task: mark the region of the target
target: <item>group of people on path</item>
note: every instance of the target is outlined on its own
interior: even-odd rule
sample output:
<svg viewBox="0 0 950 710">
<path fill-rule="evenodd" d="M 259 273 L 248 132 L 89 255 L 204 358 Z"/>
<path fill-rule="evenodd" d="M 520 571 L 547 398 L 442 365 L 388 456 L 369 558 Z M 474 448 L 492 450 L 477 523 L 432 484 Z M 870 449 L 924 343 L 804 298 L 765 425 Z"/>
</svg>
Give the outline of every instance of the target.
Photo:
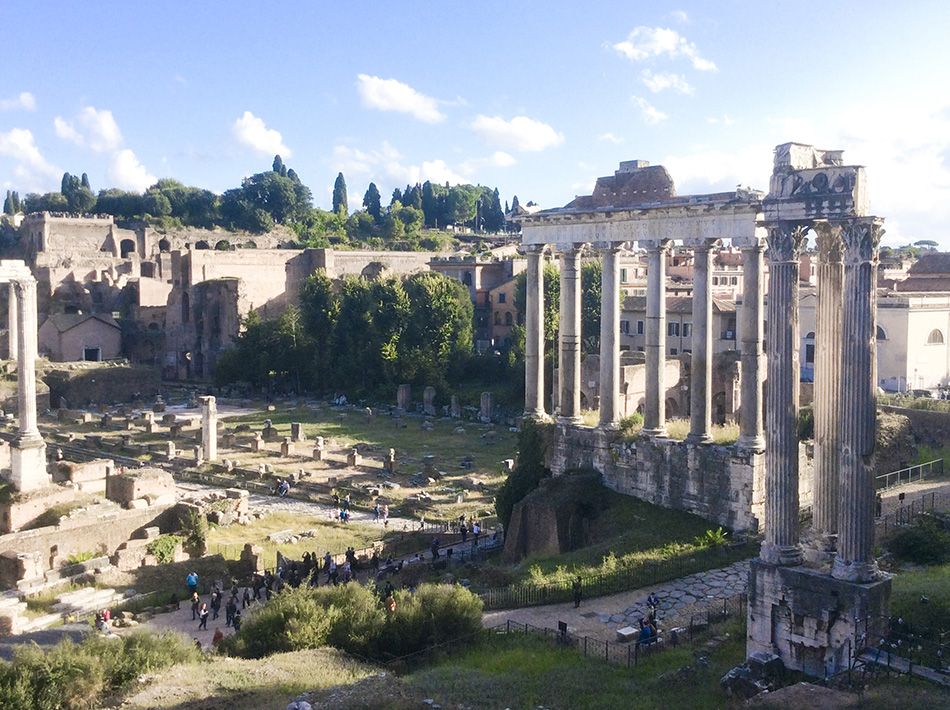
<svg viewBox="0 0 950 710">
<path fill-rule="evenodd" d="M 206 630 L 209 618 L 213 621 L 218 620 L 223 604 L 225 612 L 225 626 L 233 628 L 235 632 L 240 630 L 242 622 L 242 611 L 250 605 L 252 600 L 249 588 L 243 588 L 243 597 L 237 583 L 233 582 L 230 591 L 230 597 L 224 602 L 224 593 L 215 581 L 212 587 L 208 601 L 203 601 L 199 589 L 199 575 L 193 571 L 186 576 L 186 585 L 189 591 L 192 616 L 192 621 L 198 621 L 198 630 Z M 219 626 L 215 631 L 212 641 L 212 646 L 217 647 L 225 637 Z M 195 640 L 200 649 L 200 640 Z"/>
</svg>

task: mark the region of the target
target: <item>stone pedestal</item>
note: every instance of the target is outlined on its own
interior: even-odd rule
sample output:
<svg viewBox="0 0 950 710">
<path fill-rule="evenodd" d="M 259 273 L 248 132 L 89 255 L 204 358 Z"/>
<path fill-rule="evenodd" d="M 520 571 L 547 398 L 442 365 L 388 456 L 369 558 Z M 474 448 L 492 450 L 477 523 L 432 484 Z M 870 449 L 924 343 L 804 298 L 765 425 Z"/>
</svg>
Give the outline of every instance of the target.
<svg viewBox="0 0 950 710">
<path fill-rule="evenodd" d="M 428 416 L 435 416 L 436 414 L 435 401 L 436 391 L 434 387 L 428 386 L 423 390 L 423 406 L 424 414 Z"/>
<path fill-rule="evenodd" d="M 398 386 L 397 393 L 397 406 L 400 410 L 409 411 L 411 404 L 411 384 L 402 384 Z"/>
<path fill-rule="evenodd" d="M 347 456 L 347 463 L 350 467 L 354 467 L 362 465 L 362 457 L 356 448 L 353 448 Z"/>
<path fill-rule="evenodd" d="M 281 443 L 280 450 L 281 456 L 286 457 L 295 455 L 295 449 L 294 442 L 292 437 L 285 437 Z"/>
<path fill-rule="evenodd" d="M 838 580 L 819 571 L 803 567 L 787 567 L 753 560 L 751 564 L 748 599 L 747 656 L 759 652 L 773 653 L 780 657 L 787 668 L 818 677 L 834 674 L 847 669 L 853 653 L 865 647 L 866 641 L 881 637 L 883 618 L 887 614 L 891 588 L 890 578 L 862 584 Z"/>
<path fill-rule="evenodd" d="M 305 440 L 303 425 L 299 422 L 292 422 L 290 426 L 291 428 L 291 439 L 295 442 L 299 442 Z"/>
<path fill-rule="evenodd" d="M 10 447 L 11 467 L 11 473 L 10 482 L 17 491 L 29 491 L 39 489 L 49 484 L 50 478 L 46 469 L 46 444 L 39 435 L 30 438 L 19 437 L 12 442 Z"/>
<path fill-rule="evenodd" d="M 488 423 L 492 421 L 493 409 L 493 396 L 491 392 L 482 392 L 480 399 L 480 420 L 485 423 Z"/>
<path fill-rule="evenodd" d="M 453 418 L 461 418 L 462 414 L 462 410 L 461 405 L 459 399 L 457 395 L 452 395 L 451 399 L 450 410 L 450 416 Z"/>
</svg>

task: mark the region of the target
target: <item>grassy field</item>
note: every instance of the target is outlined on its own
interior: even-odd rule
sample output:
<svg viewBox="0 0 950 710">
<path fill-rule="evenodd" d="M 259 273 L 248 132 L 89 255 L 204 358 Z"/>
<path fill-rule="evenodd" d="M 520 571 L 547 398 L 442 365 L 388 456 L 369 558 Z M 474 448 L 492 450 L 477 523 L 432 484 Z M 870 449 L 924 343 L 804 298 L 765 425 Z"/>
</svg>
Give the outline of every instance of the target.
<svg viewBox="0 0 950 710">
<path fill-rule="evenodd" d="M 937 640 L 941 632 L 950 631 L 950 564 L 907 568 L 895 574 L 892 584 L 891 615 L 904 617 L 914 632 Z M 921 597 L 927 597 L 927 603 L 921 603 Z"/>
</svg>

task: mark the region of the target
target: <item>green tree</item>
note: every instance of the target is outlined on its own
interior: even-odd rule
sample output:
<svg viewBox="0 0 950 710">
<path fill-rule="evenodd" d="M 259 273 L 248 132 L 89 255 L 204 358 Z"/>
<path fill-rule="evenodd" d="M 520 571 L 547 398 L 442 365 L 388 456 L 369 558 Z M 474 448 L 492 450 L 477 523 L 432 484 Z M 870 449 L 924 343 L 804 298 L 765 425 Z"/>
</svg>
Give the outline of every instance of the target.
<svg viewBox="0 0 950 710">
<path fill-rule="evenodd" d="M 333 212 L 346 216 L 348 214 L 347 197 L 347 190 L 345 180 L 341 171 L 335 181 L 332 196 L 332 208 Z"/>
<path fill-rule="evenodd" d="M 509 527 L 514 506 L 532 491 L 538 487 L 541 480 L 552 474 L 544 465 L 545 444 L 542 424 L 527 418 L 523 423 L 518 438 L 518 451 L 515 467 L 497 493 L 495 500 L 496 514 L 506 529 Z"/>
<path fill-rule="evenodd" d="M 583 262 L 581 270 L 581 327 L 582 347 L 585 353 L 599 354 L 600 346 L 601 303 L 602 286 L 602 263 L 598 260 Z"/>
<path fill-rule="evenodd" d="M 31 193 L 27 194 L 24 200 L 24 211 L 28 213 L 49 211 L 50 212 L 59 212 L 68 211 L 69 207 L 67 200 L 60 192 L 52 192 L 43 194 Z"/>
<path fill-rule="evenodd" d="M 505 216 L 501 206 L 499 191 L 496 187 L 491 194 L 487 208 L 483 208 L 483 215 L 484 229 L 490 232 L 496 233 L 504 230 L 505 220 Z"/>
<path fill-rule="evenodd" d="M 374 182 L 370 182 L 363 199 L 363 206 L 378 224 L 381 220 L 382 215 L 381 208 L 381 197 L 378 189 Z"/>
<path fill-rule="evenodd" d="M 330 389 L 334 353 L 332 349 L 333 333 L 337 320 L 340 307 L 340 298 L 334 291 L 333 283 L 324 271 L 318 271 L 309 277 L 303 285 L 300 297 L 303 326 L 311 340 L 313 357 L 309 380 L 319 393 L 323 393 Z"/>
<path fill-rule="evenodd" d="M 427 180 L 422 187 L 421 201 L 425 219 L 425 226 L 432 228 L 437 227 L 441 216 L 439 213 L 438 187 Z"/>
<path fill-rule="evenodd" d="M 13 215 L 16 213 L 15 204 L 12 191 L 7 189 L 6 195 L 3 206 L 3 213 L 9 215 Z"/>
<path fill-rule="evenodd" d="M 272 166 L 272 171 L 283 177 L 288 177 L 288 172 L 286 167 L 282 160 L 280 154 L 275 155 Z"/>
<path fill-rule="evenodd" d="M 468 222 L 474 218 L 476 213 L 476 201 L 478 197 L 478 190 L 470 185 L 459 185 L 449 188 L 446 198 L 445 217 L 447 223 L 459 225 Z"/>
<path fill-rule="evenodd" d="M 123 191 L 115 188 L 100 191 L 96 203 L 96 211 L 105 214 L 110 214 L 121 219 L 131 219 L 144 213 L 143 197 L 136 193 Z"/>
<path fill-rule="evenodd" d="M 160 217 L 167 216 L 172 214 L 172 207 L 168 198 L 160 192 L 150 192 L 145 193 L 142 199 L 142 209 L 144 213 L 154 217 Z"/>
<path fill-rule="evenodd" d="M 560 275 L 555 265 L 549 261 L 545 261 L 543 266 L 544 306 L 544 335 L 547 353 L 553 353 L 553 346 L 557 339 L 559 327 Z M 516 276 L 515 291 L 515 307 L 523 320 L 526 312 L 526 271 Z"/>
<path fill-rule="evenodd" d="M 401 203 L 403 198 L 402 193 L 397 186 L 393 191 L 390 203 L 390 207 L 392 207 L 394 203 L 398 202 Z"/>
</svg>

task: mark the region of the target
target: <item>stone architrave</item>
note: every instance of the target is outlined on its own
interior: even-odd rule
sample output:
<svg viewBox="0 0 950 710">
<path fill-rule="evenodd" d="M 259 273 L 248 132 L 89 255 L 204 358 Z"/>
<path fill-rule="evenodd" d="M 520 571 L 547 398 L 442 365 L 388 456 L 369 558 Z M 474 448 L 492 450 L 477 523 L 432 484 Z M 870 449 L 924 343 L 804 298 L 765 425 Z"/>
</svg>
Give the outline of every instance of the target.
<svg viewBox="0 0 950 710">
<path fill-rule="evenodd" d="M 713 344 L 712 321 L 713 303 L 711 294 L 713 254 L 722 245 L 717 241 L 702 239 L 686 241 L 686 246 L 692 246 L 694 253 L 694 277 L 693 281 L 690 386 L 690 427 L 689 440 L 694 443 L 711 443 L 712 410 L 712 374 Z"/>
<path fill-rule="evenodd" d="M 620 282 L 619 253 L 624 245 L 620 243 L 602 243 L 596 245 L 602 256 L 602 281 L 600 345 L 600 408 L 599 425 L 610 430 L 618 427 L 620 416 L 619 396 L 620 380 L 620 351 L 619 347 L 620 325 Z"/>
<path fill-rule="evenodd" d="M 645 355 L 646 378 L 643 433 L 652 436 L 666 436 L 665 411 L 666 386 L 665 381 L 666 343 L 666 298 L 665 289 L 666 257 L 670 244 L 670 240 L 641 240 L 648 253 Z"/>
<path fill-rule="evenodd" d="M 543 246 L 525 247 L 527 258 L 525 332 L 525 416 L 543 417 L 545 413 L 544 404 L 544 323 Z"/>
<path fill-rule="evenodd" d="M 218 409 L 217 400 L 213 397 L 201 397 L 201 447 L 204 460 L 213 462 L 218 460 Z"/>
<path fill-rule="evenodd" d="M 435 387 L 428 386 L 424 389 L 423 396 L 423 406 L 424 414 L 428 416 L 436 416 L 436 411 L 435 400 L 436 392 Z"/>
<path fill-rule="evenodd" d="M 397 391 L 397 407 L 403 411 L 409 411 L 411 404 L 411 384 L 399 384 Z"/>
<path fill-rule="evenodd" d="M 813 407 L 814 421 L 813 534 L 808 541 L 807 554 L 816 562 L 830 562 L 836 546 L 838 516 L 839 437 L 838 428 L 841 391 L 842 351 L 842 297 L 843 277 L 841 225 L 818 220 L 814 225 L 818 250 L 814 393 Z"/>
<path fill-rule="evenodd" d="M 29 491 L 47 486 L 50 480 L 46 466 L 46 446 L 37 426 L 36 385 L 37 331 L 37 285 L 33 276 L 24 276 L 14 281 L 16 293 L 18 341 L 17 361 L 18 373 L 18 431 L 10 446 L 11 466 L 11 483 L 17 491 Z"/>
<path fill-rule="evenodd" d="M 842 228 L 844 272 L 842 335 L 842 360 L 838 438 L 840 443 L 839 464 L 838 541 L 832 572 L 834 578 L 862 584 L 878 580 L 881 575 L 873 556 L 874 528 L 874 497 L 873 458 L 875 445 L 877 389 L 876 376 L 876 280 L 879 242 L 883 232 L 881 220 L 872 217 L 850 220 Z"/>
<path fill-rule="evenodd" d="M 564 423 L 579 423 L 581 419 L 580 413 L 581 339 L 581 259 L 584 249 L 584 244 L 572 245 L 561 248 L 560 297 L 560 357 L 558 365 L 559 387 L 559 420 Z"/>
<path fill-rule="evenodd" d="M 763 279 L 764 271 L 764 244 L 761 238 L 756 237 L 749 239 L 734 239 L 733 244 L 741 249 L 743 269 L 743 291 L 739 327 L 741 343 L 740 428 L 739 447 L 749 451 L 763 451 L 765 444 L 763 429 L 763 347 L 764 325 L 763 321 L 764 301 Z"/>
<path fill-rule="evenodd" d="M 765 536 L 760 554 L 763 561 L 775 565 L 794 566 L 802 563 L 802 550 L 799 540 L 799 504 L 798 396 L 800 375 L 798 342 L 799 334 L 799 259 L 806 240 L 807 226 L 795 223 L 780 223 L 768 225 L 769 290 L 768 295 L 768 329 L 766 397 L 768 404 L 766 415 Z"/>
<path fill-rule="evenodd" d="M 491 392 L 482 392 L 480 399 L 480 420 L 485 423 L 488 423 L 492 421 L 493 411 L 493 396 Z"/>
</svg>

